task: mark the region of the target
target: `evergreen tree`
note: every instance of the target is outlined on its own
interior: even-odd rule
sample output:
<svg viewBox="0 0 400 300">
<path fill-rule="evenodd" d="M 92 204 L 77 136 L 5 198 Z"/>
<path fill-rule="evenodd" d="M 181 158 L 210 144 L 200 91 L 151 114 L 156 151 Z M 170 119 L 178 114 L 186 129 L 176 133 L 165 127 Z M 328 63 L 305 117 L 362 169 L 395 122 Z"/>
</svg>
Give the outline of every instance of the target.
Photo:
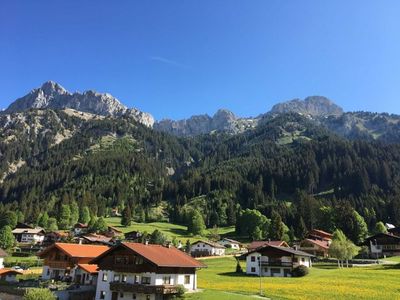
<svg viewBox="0 0 400 300">
<path fill-rule="evenodd" d="M 79 218 L 79 208 L 76 202 L 77 201 L 72 201 L 70 205 L 70 225 L 74 225 L 78 222 Z"/>
<path fill-rule="evenodd" d="M 160 231 L 157 229 L 155 230 L 154 230 L 150 236 L 150 242 L 151 244 L 155 244 L 164 245 L 167 241 L 168 238 Z"/>
<path fill-rule="evenodd" d="M 1 215 L 0 218 L 0 228 L 5 226 L 9 226 L 11 228 L 15 228 L 15 227 L 17 224 L 18 218 L 16 213 L 12 211 L 7 211 Z"/>
<path fill-rule="evenodd" d="M 281 218 L 280 214 L 274 211 L 273 211 L 271 215 L 271 223 L 269 237 L 274 240 L 283 240 L 284 234 L 285 234 L 284 229 L 284 225 Z"/>
<path fill-rule="evenodd" d="M 46 230 L 49 231 L 54 231 L 58 230 L 57 221 L 54 217 L 50 217 L 48 220 Z"/>
<path fill-rule="evenodd" d="M 44 212 L 44 213 L 40 215 L 40 217 L 38 221 L 38 225 L 43 228 L 46 229 L 48 228 L 48 225 L 49 217 L 47 213 L 48 212 Z"/>
<path fill-rule="evenodd" d="M 8 250 L 14 246 L 16 242 L 10 226 L 6 225 L 0 229 L 0 248 L 7 250 Z"/>
<path fill-rule="evenodd" d="M 132 222 L 132 215 L 131 210 L 129 205 L 126 205 L 123 211 L 122 212 L 121 225 L 126 226 L 124 227 L 131 226 Z"/>
<path fill-rule="evenodd" d="M 195 210 L 192 211 L 192 216 L 189 221 L 188 226 L 188 233 L 195 235 L 201 235 L 205 232 L 204 231 L 206 228 L 203 217 L 202 216 L 199 211 Z"/>
<path fill-rule="evenodd" d="M 80 214 L 80 216 L 79 221 L 84 224 L 88 224 L 90 220 L 90 212 L 88 206 L 84 206 L 81 211 Z"/>
<path fill-rule="evenodd" d="M 101 218 L 98 218 L 93 229 L 96 232 L 104 233 L 105 232 L 108 230 L 108 226 L 105 221 L 103 217 L 99 217 Z"/>
<path fill-rule="evenodd" d="M 58 227 L 61 229 L 65 230 L 70 228 L 71 212 L 69 205 L 65 204 L 64 203 L 61 207 L 59 216 L 58 221 Z"/>
</svg>

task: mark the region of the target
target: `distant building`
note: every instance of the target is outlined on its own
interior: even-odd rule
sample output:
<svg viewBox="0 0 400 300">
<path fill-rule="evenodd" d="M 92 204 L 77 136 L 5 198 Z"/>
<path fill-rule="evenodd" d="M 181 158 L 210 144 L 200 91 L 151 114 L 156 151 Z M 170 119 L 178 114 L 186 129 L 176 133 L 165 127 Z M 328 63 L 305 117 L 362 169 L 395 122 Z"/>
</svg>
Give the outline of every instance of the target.
<svg viewBox="0 0 400 300">
<path fill-rule="evenodd" d="M 17 282 L 16 276 L 18 275 L 22 275 L 24 273 L 14 270 L 10 269 L 6 269 L 2 268 L 4 269 L 0 269 L 0 281 L 4 281 L 12 283 L 15 282 Z"/>
<path fill-rule="evenodd" d="M 378 233 L 366 239 L 363 244 L 369 247 L 370 255 L 373 258 L 388 256 L 395 256 L 400 255 L 400 236 L 396 235 L 392 233 Z"/>
<path fill-rule="evenodd" d="M 75 223 L 73 230 L 74 236 L 79 236 L 79 235 L 87 233 L 88 229 L 88 225 L 86 224 L 81 223 L 77 223 L 76 225 Z"/>
<path fill-rule="evenodd" d="M 235 249 L 236 250 L 240 250 L 242 245 L 241 243 L 235 240 L 227 238 L 224 238 L 220 240 L 219 239 L 218 243 L 227 248 Z"/>
<path fill-rule="evenodd" d="M 183 286 L 187 291 L 193 291 L 197 289 L 197 282 L 196 269 L 204 267 L 202 263 L 189 256 L 185 253 L 173 247 L 127 242 L 115 246 L 90 262 L 93 264 L 97 264 L 99 268 L 98 280 L 96 290 L 96 300 L 142 299 L 149 300 L 169 299 L 178 292 L 179 286 Z"/>
<path fill-rule="evenodd" d="M 84 235 L 80 238 L 83 244 L 88 244 L 107 245 L 109 245 L 113 243 L 113 239 L 112 237 L 108 237 L 104 235 L 96 234 L 92 233 L 90 234 Z"/>
<path fill-rule="evenodd" d="M 70 232 L 68 231 L 63 231 L 59 230 L 61 231 L 54 231 L 46 233 L 44 239 L 43 243 L 48 246 L 54 243 L 59 242 L 63 242 L 67 241 L 70 236 Z"/>
<path fill-rule="evenodd" d="M 289 245 L 284 241 L 272 240 L 269 240 L 265 241 L 254 241 L 250 243 L 247 247 L 248 251 L 254 251 L 255 249 L 269 245 L 274 246 L 285 247 L 289 247 Z"/>
<path fill-rule="evenodd" d="M 322 257 L 328 257 L 330 253 L 328 253 L 331 241 L 316 240 L 310 239 L 305 239 L 300 242 L 299 246 L 299 250 L 309 253 L 315 256 Z"/>
<path fill-rule="evenodd" d="M 108 237 L 118 237 L 123 235 L 123 232 L 115 227 L 111 226 L 108 226 L 108 228 L 106 232 L 103 232 L 101 233 Z"/>
<path fill-rule="evenodd" d="M 302 265 L 310 268 L 312 265 L 311 259 L 312 255 L 301 251 L 286 247 L 267 245 L 252 251 L 251 251 L 246 254 L 246 273 L 250 275 L 277 277 L 291 277 L 293 269 L 298 266 Z"/>
<path fill-rule="evenodd" d="M 141 232 L 137 231 L 129 231 L 131 232 L 127 232 L 123 235 L 125 236 L 125 240 L 133 242 L 139 242 L 139 241 L 142 236 Z"/>
<path fill-rule="evenodd" d="M 319 240 L 330 241 L 332 240 L 333 236 L 332 234 L 318 229 L 313 229 L 308 233 L 307 238 L 315 240 Z"/>
<path fill-rule="evenodd" d="M 74 244 L 68 243 L 55 243 L 37 254 L 40 258 L 44 259 L 42 275 L 42 279 L 72 280 L 75 276 L 74 272 L 79 264 L 87 264 L 94 258 L 100 255 L 110 248 L 106 246 Z"/>
<path fill-rule="evenodd" d="M 222 245 L 221 244 L 209 241 L 204 241 L 200 240 L 191 244 L 190 252 L 193 257 L 212 256 L 221 256 L 225 254 L 225 250 L 226 248 Z"/>
<path fill-rule="evenodd" d="M 40 228 L 15 228 L 12 232 L 17 242 L 21 243 L 32 244 L 30 243 L 36 244 L 40 244 L 42 243 L 44 239 L 45 233 L 44 229 Z"/>
<path fill-rule="evenodd" d="M 7 254 L 4 250 L 0 248 L 0 269 L 3 269 L 4 267 L 4 259 L 7 255 Z"/>
</svg>

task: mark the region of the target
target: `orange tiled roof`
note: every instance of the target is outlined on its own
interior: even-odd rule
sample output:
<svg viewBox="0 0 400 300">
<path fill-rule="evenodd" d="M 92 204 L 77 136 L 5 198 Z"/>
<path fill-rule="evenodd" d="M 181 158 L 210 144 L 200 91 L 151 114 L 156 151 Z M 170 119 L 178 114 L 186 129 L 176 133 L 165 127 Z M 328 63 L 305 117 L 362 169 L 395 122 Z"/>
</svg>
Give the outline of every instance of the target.
<svg viewBox="0 0 400 300">
<path fill-rule="evenodd" d="M 126 242 L 118 245 L 111 249 L 107 252 L 92 261 L 92 263 L 96 263 L 103 257 L 110 253 L 115 249 L 122 246 L 143 257 L 149 261 L 161 267 L 175 267 L 198 268 L 205 267 L 205 265 L 183 252 L 174 247 L 169 248 L 164 246 L 158 245 Z"/>
<path fill-rule="evenodd" d="M 66 243 L 55 243 L 42 251 L 38 255 L 39 257 L 43 257 L 51 250 L 55 247 L 67 254 L 68 256 L 73 257 L 94 258 L 100 255 L 109 249 L 109 247 L 108 246 L 98 245 L 78 244 Z"/>
<path fill-rule="evenodd" d="M 320 247 L 325 249 L 329 249 L 329 245 L 327 241 L 323 241 L 310 239 L 305 239 L 305 241 L 307 241 L 316 245 Z"/>
<path fill-rule="evenodd" d="M 92 274 L 98 273 L 98 265 L 94 264 L 78 264 L 78 267 L 82 269 L 86 272 Z"/>
<path fill-rule="evenodd" d="M 16 270 L 9 269 L 3 268 L 5 269 L 0 269 L 0 276 L 11 274 L 13 274 L 18 275 L 23 274 L 23 273 Z"/>
</svg>

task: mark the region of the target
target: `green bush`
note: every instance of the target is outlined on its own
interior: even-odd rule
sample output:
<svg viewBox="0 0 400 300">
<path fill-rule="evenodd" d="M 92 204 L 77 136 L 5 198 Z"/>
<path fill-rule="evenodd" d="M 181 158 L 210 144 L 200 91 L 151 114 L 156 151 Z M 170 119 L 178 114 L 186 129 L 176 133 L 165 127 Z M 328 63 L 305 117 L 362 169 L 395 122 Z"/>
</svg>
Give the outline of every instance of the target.
<svg viewBox="0 0 400 300">
<path fill-rule="evenodd" d="M 55 300 L 56 298 L 54 294 L 48 289 L 42 288 L 34 288 L 32 289 L 28 289 L 23 298 L 25 300 Z"/>
<path fill-rule="evenodd" d="M 294 268 L 292 272 L 292 276 L 295 277 L 302 277 L 308 275 L 309 271 L 308 267 L 301 265 L 299 266 Z"/>
</svg>

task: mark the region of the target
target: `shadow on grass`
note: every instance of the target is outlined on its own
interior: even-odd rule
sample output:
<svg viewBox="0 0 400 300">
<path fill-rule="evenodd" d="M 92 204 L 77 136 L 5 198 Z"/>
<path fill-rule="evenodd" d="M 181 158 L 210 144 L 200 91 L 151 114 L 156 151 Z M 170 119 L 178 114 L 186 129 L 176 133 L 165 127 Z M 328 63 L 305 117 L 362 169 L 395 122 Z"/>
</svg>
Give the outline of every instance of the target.
<svg viewBox="0 0 400 300">
<path fill-rule="evenodd" d="M 338 269 L 338 268 L 337 264 L 330 264 L 316 263 L 318 264 L 313 264 L 312 267 L 316 269 L 323 269 L 325 270 L 330 269 L 334 270 L 332 269 Z"/>
<path fill-rule="evenodd" d="M 172 233 L 173 233 L 177 235 L 184 236 L 188 235 L 187 231 L 184 229 L 176 228 L 172 228 L 168 230 Z"/>
<path fill-rule="evenodd" d="M 400 270 L 400 263 L 398 264 L 394 264 L 378 265 L 375 266 L 380 266 L 382 267 L 377 270 Z"/>
<path fill-rule="evenodd" d="M 247 277 L 245 278 L 252 277 L 259 277 L 255 275 L 249 275 L 245 273 L 228 272 L 223 272 L 225 273 L 219 273 L 216 275 L 231 277 L 244 277 L 242 278 Z"/>
</svg>

